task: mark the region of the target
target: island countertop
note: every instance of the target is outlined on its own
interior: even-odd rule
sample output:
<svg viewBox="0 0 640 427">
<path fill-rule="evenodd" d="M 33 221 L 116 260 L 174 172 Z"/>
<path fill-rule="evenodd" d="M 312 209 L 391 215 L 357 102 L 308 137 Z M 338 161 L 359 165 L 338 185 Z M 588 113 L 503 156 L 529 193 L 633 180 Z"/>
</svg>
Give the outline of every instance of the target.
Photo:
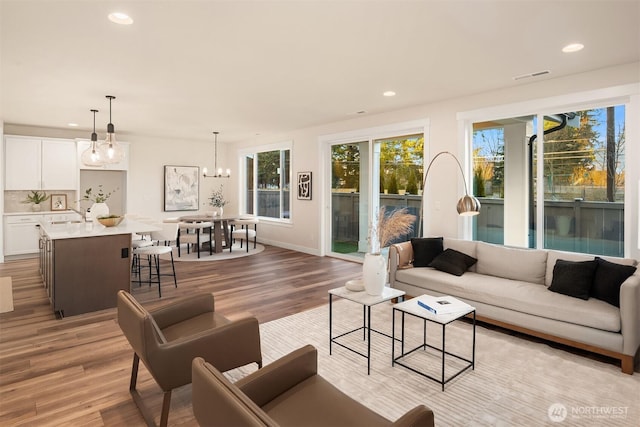
<svg viewBox="0 0 640 427">
<path fill-rule="evenodd" d="M 138 233 L 148 233 L 152 231 L 159 231 L 160 227 L 151 224 L 140 222 L 125 218 L 118 226 L 110 227 L 106 227 L 97 222 L 76 222 L 54 223 L 41 221 L 40 226 L 41 228 L 51 240 L 93 237 Z"/>
</svg>

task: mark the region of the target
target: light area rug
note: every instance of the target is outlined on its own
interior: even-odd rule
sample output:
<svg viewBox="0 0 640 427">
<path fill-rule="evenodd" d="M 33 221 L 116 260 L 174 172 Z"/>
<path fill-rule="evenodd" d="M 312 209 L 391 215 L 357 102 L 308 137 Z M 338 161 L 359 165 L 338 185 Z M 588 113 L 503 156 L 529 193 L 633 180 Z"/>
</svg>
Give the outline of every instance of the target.
<svg viewBox="0 0 640 427">
<path fill-rule="evenodd" d="M 637 426 L 640 418 L 640 374 L 626 375 L 616 366 L 480 326 L 476 329 L 476 370 L 468 370 L 447 384 L 443 393 L 439 383 L 425 378 L 400 366 L 391 367 L 391 338 L 372 333 L 371 375 L 366 374 L 366 359 L 334 344 L 333 354 L 329 355 L 329 311 L 327 305 L 260 325 L 264 362 L 268 363 L 306 344 L 311 344 L 318 349 L 320 374 L 346 393 L 392 421 L 417 405 L 424 404 L 435 412 L 436 426 L 533 426 L 548 425 L 571 426 Z M 362 307 L 349 301 L 333 299 L 333 336 L 362 325 Z M 467 357 L 471 355 L 471 323 L 456 321 L 446 327 L 447 350 Z M 384 303 L 372 307 L 372 328 L 391 334 L 391 303 Z M 411 360 L 412 366 L 428 369 L 440 369 L 440 359 L 434 354 L 421 353 Z M 418 346 L 422 338 L 422 320 L 407 317 L 406 332 L 408 340 Z M 439 346 L 441 333 L 440 325 L 432 327 L 427 323 L 428 342 Z M 244 367 L 225 373 L 234 381 L 256 369 L 251 367 Z M 367 349 L 360 332 L 346 337 L 364 353 Z M 396 335 L 399 331 L 400 315 L 396 314 Z M 454 364 L 447 363 L 447 377 Z"/>
<path fill-rule="evenodd" d="M 11 277 L 0 277 L 0 313 L 10 312 L 14 310 L 12 290 L 12 281 Z"/>
<path fill-rule="evenodd" d="M 241 248 L 239 243 L 235 243 L 232 247 L 232 252 L 226 249 L 219 253 L 214 253 L 210 255 L 208 250 L 201 250 L 200 258 L 197 257 L 197 252 L 192 250 L 188 254 L 185 245 L 181 249 L 181 255 L 179 258 L 177 249 L 174 245 L 172 249 L 174 261 L 199 262 L 205 262 L 225 260 L 240 258 L 257 254 L 265 250 L 264 245 L 257 244 L 255 250 L 251 242 L 249 250 L 247 253 L 245 245 Z M 170 260 L 170 254 L 168 253 L 160 256 L 161 259 L 166 260 Z"/>
</svg>

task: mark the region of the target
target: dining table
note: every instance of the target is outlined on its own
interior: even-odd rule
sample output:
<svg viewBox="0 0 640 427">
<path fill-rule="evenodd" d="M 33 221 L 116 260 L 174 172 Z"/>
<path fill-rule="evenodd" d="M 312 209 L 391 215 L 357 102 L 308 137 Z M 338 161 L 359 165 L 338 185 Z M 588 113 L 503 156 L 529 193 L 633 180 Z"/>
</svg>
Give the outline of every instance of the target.
<svg viewBox="0 0 640 427">
<path fill-rule="evenodd" d="M 199 214 L 195 215 L 190 215 L 182 216 L 178 218 L 179 221 L 188 223 L 209 222 L 213 222 L 213 234 L 214 244 L 213 253 L 220 253 L 231 245 L 229 229 L 229 224 L 237 218 L 236 216 L 228 215 L 210 215 Z"/>
</svg>

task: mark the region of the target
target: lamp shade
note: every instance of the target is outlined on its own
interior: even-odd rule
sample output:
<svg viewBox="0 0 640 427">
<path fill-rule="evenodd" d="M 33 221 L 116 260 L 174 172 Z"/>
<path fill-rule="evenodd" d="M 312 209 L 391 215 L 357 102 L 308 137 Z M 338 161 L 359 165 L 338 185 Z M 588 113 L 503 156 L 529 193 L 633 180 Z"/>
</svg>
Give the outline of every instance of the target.
<svg viewBox="0 0 640 427">
<path fill-rule="evenodd" d="M 459 215 L 464 216 L 474 216 L 479 214 L 480 212 L 481 205 L 478 199 L 475 197 L 467 194 L 458 200 L 457 206 L 457 211 Z"/>
</svg>

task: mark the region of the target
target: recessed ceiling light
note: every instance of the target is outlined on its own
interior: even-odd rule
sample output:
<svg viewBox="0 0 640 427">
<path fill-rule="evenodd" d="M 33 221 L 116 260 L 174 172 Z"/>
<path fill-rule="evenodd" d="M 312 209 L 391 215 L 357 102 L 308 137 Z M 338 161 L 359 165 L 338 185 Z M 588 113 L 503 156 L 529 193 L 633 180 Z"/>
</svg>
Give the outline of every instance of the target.
<svg viewBox="0 0 640 427">
<path fill-rule="evenodd" d="M 585 45 L 578 43 L 572 43 L 567 45 L 562 48 L 562 52 L 566 53 L 570 53 L 577 52 L 583 49 Z"/>
<path fill-rule="evenodd" d="M 133 19 L 131 17 L 124 13 L 118 12 L 113 12 L 108 15 L 109 20 L 115 23 L 123 25 L 130 25 L 133 23 Z"/>
<path fill-rule="evenodd" d="M 385 91 L 384 93 L 383 91 L 383 96 L 388 97 L 392 97 L 396 95 L 396 92 L 392 91 Z"/>
<path fill-rule="evenodd" d="M 73 127 L 77 127 L 80 125 L 76 123 L 68 123 L 68 126 Z"/>
</svg>

